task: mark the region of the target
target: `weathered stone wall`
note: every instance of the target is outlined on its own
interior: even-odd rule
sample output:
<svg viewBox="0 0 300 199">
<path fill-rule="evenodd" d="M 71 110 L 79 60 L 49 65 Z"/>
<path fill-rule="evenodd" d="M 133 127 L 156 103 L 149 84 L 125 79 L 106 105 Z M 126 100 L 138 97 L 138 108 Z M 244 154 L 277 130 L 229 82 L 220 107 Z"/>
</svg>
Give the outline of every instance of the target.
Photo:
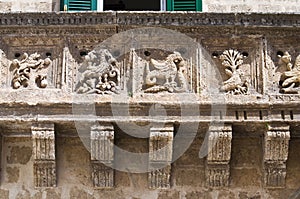
<svg viewBox="0 0 300 199">
<path fill-rule="evenodd" d="M 25 0 L 20 1 L 12 0 L 4 0 L 0 1 L 0 12 L 5 12 L 3 13 L 12 12 L 44 12 L 59 11 L 59 0 L 37 0 L 39 1 Z"/>
<path fill-rule="evenodd" d="M 0 199 L 110 198 L 131 199 L 196 199 L 201 198 L 276 199 L 299 198 L 300 176 L 300 137 L 299 78 L 292 78 L 296 82 L 288 87 L 282 87 L 280 77 L 293 65 L 285 52 L 289 52 L 292 60 L 299 60 L 300 47 L 298 43 L 300 32 L 300 17 L 295 14 L 226 14 L 200 13 L 196 14 L 176 13 L 142 13 L 111 12 L 107 13 L 27 13 L 22 15 L 12 14 L 1 14 L 0 21 L 0 69 L 0 105 L 1 162 Z M 159 28 L 172 29 L 190 36 L 202 46 L 211 62 L 195 62 L 194 68 L 206 68 L 211 71 L 214 62 L 221 72 L 219 89 L 227 79 L 223 65 L 224 57 L 238 57 L 237 63 L 248 81 L 247 85 L 241 84 L 242 80 L 232 82 L 240 88 L 225 90 L 226 106 L 227 111 L 212 108 L 205 85 L 207 79 L 215 77 L 203 69 L 200 76 L 195 75 L 190 77 L 200 89 L 193 89 L 194 93 L 183 90 L 183 96 L 194 96 L 192 102 L 178 98 L 182 93 L 171 93 L 175 90 L 149 93 L 144 92 L 147 88 L 141 87 L 142 73 L 129 74 L 130 81 L 126 84 L 123 76 L 118 81 L 122 82 L 120 91 L 127 96 L 123 102 L 120 93 L 109 95 L 97 87 L 92 88 L 95 93 L 79 94 L 75 88 L 78 81 L 75 77 L 86 71 L 79 68 L 78 63 L 83 65 L 86 55 L 94 49 L 93 53 L 104 53 L 110 60 L 121 54 L 119 41 L 102 49 L 94 48 L 110 36 L 138 28 L 157 27 L 156 32 L 161 33 Z M 140 154 L 159 149 L 159 145 L 172 144 L 165 150 L 169 154 L 181 147 L 180 143 L 194 139 L 186 152 L 171 164 L 168 154 L 161 159 L 169 168 L 155 176 L 148 173 L 133 173 L 103 168 L 95 156 L 99 156 L 109 163 L 122 165 L 130 161 L 117 153 L 107 158 L 102 154 L 114 152 L 109 148 L 94 150 L 91 154 L 82 141 L 86 139 L 95 144 L 112 143 L 125 150 Z M 80 108 L 88 111 L 88 116 L 74 112 L 75 100 L 85 97 L 95 102 L 95 115 L 91 114 L 86 106 Z M 153 59 L 162 60 L 170 53 L 160 55 L 161 51 L 150 49 L 143 49 L 132 55 L 140 54 L 139 60 L 147 59 L 145 50 L 152 53 Z M 37 85 L 33 78 L 43 69 L 48 70 L 47 76 L 48 84 L 44 87 Z M 166 128 L 157 128 L 143 129 L 152 121 L 166 123 Z M 216 125 L 211 132 L 207 132 L 213 118 L 225 124 L 223 129 Z M 132 129 L 128 128 L 134 122 L 137 132 L 147 136 L 143 138 L 128 135 Z M 79 135 L 74 121 L 81 122 L 80 127 L 92 127 L 83 135 Z M 188 50 L 193 46 L 185 44 L 181 50 L 184 59 L 189 60 Z M 204 142 L 212 152 L 203 156 L 199 155 Z M 27 61 L 25 52 L 34 57 L 39 53 L 41 57 Z M 113 173 L 103 181 L 94 176 Z M 151 38 L 148 33 L 143 32 L 142 41 L 147 41 Z M 140 67 L 137 60 L 136 65 L 125 65 L 130 69 L 136 69 Z M 181 43 L 176 37 L 170 37 L 168 42 Z M 153 155 L 149 155 L 149 163 L 157 163 Z M 95 118 L 100 125 L 95 127 L 90 124 Z M 32 76 L 27 77 L 24 69 L 28 68 Z M 279 66 L 283 56 L 287 65 Z M 297 66 L 291 75 L 298 77 Z M 117 58 L 118 63 L 125 59 L 123 55 Z M 157 42 L 155 48 L 166 44 Z M 135 161 L 132 165 L 139 165 L 142 161 Z M 154 187 L 148 182 L 158 182 Z M 26 76 L 31 84 L 26 85 Z M 181 114 L 182 107 L 187 109 Z M 111 55 L 107 48 L 112 48 Z M 201 111 L 195 115 L 195 110 Z M 155 38 L 161 42 L 160 37 Z"/>
<path fill-rule="evenodd" d="M 291 12 L 300 12 L 299 0 L 254 0 L 256 1 L 250 0 L 230 0 L 232 1 L 224 0 L 203 0 L 202 3 L 203 8 L 203 12 L 215 12 L 219 13 L 226 12 L 265 12 L 274 13 L 280 12 L 278 13 Z M 0 12 L 43 12 L 60 11 L 60 0 L 41 0 L 37 1 L 27 0 L 22 1 L 8 0 L 2 0 L 0 3 Z"/>
<path fill-rule="evenodd" d="M 300 178 L 299 169 L 300 161 L 298 157 L 298 152 L 300 148 L 300 138 L 295 138 L 291 141 L 289 159 L 287 163 L 288 172 L 287 179 L 287 186 L 282 189 L 266 189 L 262 183 L 263 174 L 262 165 L 262 136 L 265 129 L 263 125 L 246 125 L 237 125 L 233 126 L 234 135 L 232 146 L 231 174 L 229 187 L 223 188 L 206 188 L 205 173 L 205 158 L 199 158 L 199 151 L 204 139 L 208 125 L 200 125 L 197 136 L 187 151 L 176 161 L 172 164 L 171 179 L 171 189 L 148 189 L 148 177 L 147 173 L 136 174 L 117 171 L 115 173 L 115 188 L 97 189 L 93 188 L 91 176 L 91 167 L 90 154 L 83 144 L 73 126 L 69 125 L 57 125 L 56 137 L 57 187 L 53 188 L 34 188 L 33 169 L 32 142 L 31 137 L 20 137 L 4 136 L 3 140 L 2 159 L 2 165 L 1 169 L 2 177 L 0 189 L 0 199 L 7 199 L 94 199 L 105 198 L 128 199 L 183 199 L 197 199 L 201 198 L 214 199 L 218 198 L 241 199 L 247 199 L 251 198 L 260 199 L 276 199 L 295 198 L 299 197 Z M 118 136 L 116 139 L 115 144 L 125 150 L 143 153 L 147 152 L 147 139 L 142 139 Z M 30 132 L 24 132 L 25 136 Z M 120 136 L 120 132 L 115 132 Z"/>
<path fill-rule="evenodd" d="M 203 0 L 203 11 L 206 12 L 261 12 L 275 13 L 290 12 L 300 12 L 300 4 L 299 6 L 300 1 L 298 0 L 229 0 L 231 1 L 225 0 Z"/>
</svg>

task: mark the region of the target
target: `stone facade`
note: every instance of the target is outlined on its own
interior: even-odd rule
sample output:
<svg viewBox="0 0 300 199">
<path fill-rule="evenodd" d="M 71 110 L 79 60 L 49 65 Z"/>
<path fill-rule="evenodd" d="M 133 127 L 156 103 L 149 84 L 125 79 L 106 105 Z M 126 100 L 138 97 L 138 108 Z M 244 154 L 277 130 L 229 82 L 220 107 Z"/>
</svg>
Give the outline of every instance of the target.
<svg viewBox="0 0 300 199">
<path fill-rule="evenodd" d="M 297 0 L 288 1 L 284 0 L 262 0 L 258 1 L 248 0 L 233 0 L 229 1 L 223 0 L 203 0 L 203 11 L 208 12 L 216 12 L 220 13 L 225 12 L 255 12 L 274 13 L 272 12 L 281 13 L 292 13 L 297 12 L 297 14 L 300 10 L 299 1 Z"/>
<path fill-rule="evenodd" d="M 300 167 L 298 155 L 300 145 L 299 122 L 299 52 L 300 17 L 295 14 L 245 14 L 181 13 L 138 13 L 109 12 L 105 13 L 44 13 L 0 14 L 0 93 L 1 165 L 0 198 L 154 198 L 188 198 L 299 198 Z"/>
<path fill-rule="evenodd" d="M 202 12 L 214 12 L 218 13 L 235 12 L 239 13 L 244 12 L 257 12 L 280 13 L 294 13 L 300 12 L 299 0 L 289 0 L 291 1 L 283 0 L 262 0 L 258 1 L 248 0 L 233 0 L 229 1 L 225 0 L 202 0 Z M 56 11 L 56 12 L 60 11 L 60 0 L 40 0 L 36 1 L 26 0 L 17 2 L 13 0 L 2 0 L 0 3 L 0 12 L 47 12 Z M 98 0 L 99 3 L 103 2 L 102 0 Z"/>
</svg>

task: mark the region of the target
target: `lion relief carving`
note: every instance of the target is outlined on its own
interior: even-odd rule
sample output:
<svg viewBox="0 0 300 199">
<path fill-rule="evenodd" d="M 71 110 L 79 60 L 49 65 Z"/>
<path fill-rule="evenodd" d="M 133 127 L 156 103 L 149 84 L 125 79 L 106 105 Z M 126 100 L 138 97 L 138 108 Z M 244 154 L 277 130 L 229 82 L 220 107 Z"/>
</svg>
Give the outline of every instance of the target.
<svg viewBox="0 0 300 199">
<path fill-rule="evenodd" d="M 166 60 L 160 60 L 150 59 L 150 63 L 153 69 L 154 70 L 150 70 L 150 65 L 147 65 L 146 70 L 145 84 L 149 87 L 144 91 L 147 93 L 154 93 L 163 91 L 174 92 L 184 92 L 188 91 L 186 78 L 184 74 L 186 71 L 186 62 L 183 58 L 179 52 L 175 52 L 167 56 Z"/>
</svg>

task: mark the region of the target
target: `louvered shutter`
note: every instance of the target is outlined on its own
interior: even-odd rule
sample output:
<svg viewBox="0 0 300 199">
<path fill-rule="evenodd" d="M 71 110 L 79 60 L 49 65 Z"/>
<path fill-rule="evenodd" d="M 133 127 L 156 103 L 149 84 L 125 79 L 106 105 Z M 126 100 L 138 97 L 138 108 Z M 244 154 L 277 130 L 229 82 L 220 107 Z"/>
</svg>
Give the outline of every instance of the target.
<svg viewBox="0 0 300 199">
<path fill-rule="evenodd" d="M 167 0 L 167 10 L 170 11 L 201 11 L 202 9 L 202 1 L 200 0 Z"/>
<path fill-rule="evenodd" d="M 97 0 L 63 0 L 64 2 L 64 8 L 68 9 L 66 10 L 69 11 L 87 11 L 96 10 L 97 8 Z"/>
</svg>

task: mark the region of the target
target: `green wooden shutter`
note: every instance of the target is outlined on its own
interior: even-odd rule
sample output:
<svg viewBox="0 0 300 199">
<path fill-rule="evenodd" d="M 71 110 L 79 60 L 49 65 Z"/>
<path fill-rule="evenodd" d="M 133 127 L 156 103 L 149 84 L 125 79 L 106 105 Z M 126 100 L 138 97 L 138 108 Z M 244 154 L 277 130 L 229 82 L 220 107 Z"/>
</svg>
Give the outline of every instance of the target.
<svg viewBox="0 0 300 199">
<path fill-rule="evenodd" d="M 201 11 L 202 9 L 202 0 L 167 0 L 167 10 L 170 11 Z"/>
<path fill-rule="evenodd" d="M 63 11 L 65 7 L 67 10 L 68 11 L 86 11 L 97 10 L 97 0 L 63 0 L 63 7 L 62 9 Z"/>
</svg>

